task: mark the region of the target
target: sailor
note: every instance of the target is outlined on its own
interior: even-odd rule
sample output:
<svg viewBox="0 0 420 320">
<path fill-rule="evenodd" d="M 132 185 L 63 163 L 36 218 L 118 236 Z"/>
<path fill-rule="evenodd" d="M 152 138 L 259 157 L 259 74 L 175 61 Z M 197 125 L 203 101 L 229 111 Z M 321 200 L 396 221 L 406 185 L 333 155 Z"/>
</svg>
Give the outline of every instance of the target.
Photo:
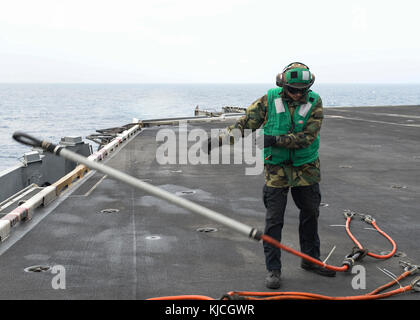
<svg viewBox="0 0 420 320">
<path fill-rule="evenodd" d="M 322 101 L 319 95 L 310 89 L 315 80 L 315 76 L 305 64 L 298 62 L 293 62 L 286 66 L 276 79 L 277 87 L 269 90 L 267 94 L 252 103 L 246 110 L 246 115 L 242 117 L 233 125 L 227 128 L 228 133 L 236 128 L 241 130 L 243 136 L 245 128 L 255 130 L 261 127 L 264 131 L 264 135 L 258 140 L 263 140 L 265 183 L 263 190 L 263 200 L 266 210 L 265 233 L 281 242 L 284 217 L 289 189 L 296 205 L 299 210 L 299 234 L 300 248 L 302 252 L 316 259 L 320 260 L 320 240 L 318 234 L 318 221 L 321 196 L 319 184 L 320 180 L 320 162 L 318 156 L 318 150 L 320 142 L 320 131 L 323 118 L 323 108 Z M 280 287 L 281 267 L 281 250 L 267 243 L 263 243 L 266 267 L 268 272 L 265 282 L 267 288 L 276 289 Z M 335 272 L 321 267 L 302 258 L 301 267 L 306 270 L 325 276 L 335 276 Z M 208 145 L 209 151 L 215 145 L 209 138 Z M 224 137 L 219 137 L 219 144 L 222 144 Z"/>
</svg>

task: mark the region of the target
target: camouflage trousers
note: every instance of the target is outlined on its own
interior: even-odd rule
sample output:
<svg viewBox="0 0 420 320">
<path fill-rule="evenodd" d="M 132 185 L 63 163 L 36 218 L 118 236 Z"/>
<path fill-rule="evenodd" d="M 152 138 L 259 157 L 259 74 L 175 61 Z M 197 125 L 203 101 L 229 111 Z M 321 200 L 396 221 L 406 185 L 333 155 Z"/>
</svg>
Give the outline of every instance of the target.
<svg viewBox="0 0 420 320">
<path fill-rule="evenodd" d="M 321 195 L 318 183 L 308 186 L 291 187 L 291 193 L 294 201 L 299 210 L 299 234 L 300 248 L 302 252 L 314 258 L 319 259 L 320 255 L 320 242 L 318 234 L 318 226 L 319 208 L 321 201 Z M 282 238 L 282 231 L 289 187 L 279 188 L 270 187 L 265 185 L 263 191 L 263 200 L 266 208 L 265 233 L 280 242 Z M 281 250 L 267 243 L 263 243 L 266 266 L 267 270 L 281 270 Z"/>
<path fill-rule="evenodd" d="M 270 187 L 282 188 L 285 187 L 308 186 L 313 185 L 320 182 L 321 178 L 320 165 L 320 161 L 318 157 L 314 162 L 308 163 L 298 167 L 294 167 L 290 165 L 280 165 L 266 164 L 264 165 L 266 185 Z"/>
</svg>

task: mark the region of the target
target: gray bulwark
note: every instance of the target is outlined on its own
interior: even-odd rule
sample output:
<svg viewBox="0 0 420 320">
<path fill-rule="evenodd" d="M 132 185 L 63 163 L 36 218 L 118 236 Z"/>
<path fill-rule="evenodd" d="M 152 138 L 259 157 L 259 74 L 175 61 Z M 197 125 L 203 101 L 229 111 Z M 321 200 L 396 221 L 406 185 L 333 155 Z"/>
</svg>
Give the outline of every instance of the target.
<svg viewBox="0 0 420 320">
<path fill-rule="evenodd" d="M 0 172 L 0 203 L 19 191 L 34 183 L 40 187 L 48 186 L 53 183 L 74 169 L 76 165 L 72 162 L 48 153 L 44 154 L 42 150 L 33 150 L 24 154 L 22 163 Z M 89 156 L 91 153 L 90 145 L 82 141 L 81 137 L 65 137 L 60 140 L 60 145 L 84 156 Z"/>
<path fill-rule="evenodd" d="M 24 236 L 0 256 L 0 299 L 143 299 L 165 295 L 199 294 L 219 298 L 226 292 L 235 290 L 268 291 L 264 286 L 265 269 L 262 245 L 224 227 L 157 199 L 96 172 L 61 201 L 49 214 Z M 337 247 L 327 262 L 338 266 L 354 245 L 345 233 L 343 211 L 347 209 L 372 215 L 380 227 L 396 241 L 399 252 L 407 255 L 403 259 L 420 265 L 418 205 L 420 190 L 420 146 L 420 107 L 398 107 L 373 108 L 341 108 L 327 109 L 321 134 L 322 202 L 329 205 L 321 207 L 319 224 L 322 258 L 326 257 L 332 248 Z M 159 165 L 156 161 L 156 134 L 160 127 L 151 127 L 144 130 L 107 162 L 110 166 L 189 199 L 252 226 L 263 228 L 265 211 L 261 199 L 263 176 L 245 176 L 244 171 L 246 165 Z M 353 273 L 339 274 L 334 278 L 324 278 L 299 269 L 300 259 L 283 251 L 283 279 L 281 291 L 303 291 L 336 296 L 358 295 L 367 293 L 391 280 L 378 267 L 399 275 L 402 271 L 398 263 L 401 258 L 397 257 L 382 261 L 367 257 L 361 263 L 366 269 L 366 289 L 352 289 Z M 353 219 L 351 227 L 358 240 L 373 252 L 378 253 L 391 249 L 390 244 L 363 222 Z M 297 230 L 298 211 L 289 197 L 282 243 L 299 250 Z M 65 269 L 66 289 L 53 289 L 52 282 L 55 275 L 50 272 L 25 272 L 24 269 L 34 265 L 43 266 L 63 265 Z M 191 124 L 188 128 L 225 128 L 228 122 L 219 123 Z M 397 296 L 391 299 L 420 299 L 420 295 L 408 293 Z M 197 232 L 201 228 L 216 228 L 216 232 Z M 401 281 L 406 284 L 411 278 Z"/>
</svg>

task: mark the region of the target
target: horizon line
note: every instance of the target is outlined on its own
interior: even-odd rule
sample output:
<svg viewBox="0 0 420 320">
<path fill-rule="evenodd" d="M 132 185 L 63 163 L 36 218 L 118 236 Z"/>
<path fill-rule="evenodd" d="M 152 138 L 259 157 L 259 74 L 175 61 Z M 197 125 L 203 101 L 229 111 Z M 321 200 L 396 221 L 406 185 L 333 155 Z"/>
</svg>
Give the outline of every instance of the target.
<svg viewBox="0 0 420 320">
<path fill-rule="evenodd" d="M 215 85 L 219 84 L 228 85 L 275 85 L 274 83 L 264 82 L 1 82 L 0 80 L 0 85 L 7 84 L 47 84 L 61 84 L 65 85 L 70 84 L 88 84 L 111 85 L 169 85 Z M 420 82 L 319 82 L 313 85 L 319 84 L 326 85 L 354 85 L 360 84 L 364 85 L 368 84 L 377 85 L 420 85 Z"/>
</svg>

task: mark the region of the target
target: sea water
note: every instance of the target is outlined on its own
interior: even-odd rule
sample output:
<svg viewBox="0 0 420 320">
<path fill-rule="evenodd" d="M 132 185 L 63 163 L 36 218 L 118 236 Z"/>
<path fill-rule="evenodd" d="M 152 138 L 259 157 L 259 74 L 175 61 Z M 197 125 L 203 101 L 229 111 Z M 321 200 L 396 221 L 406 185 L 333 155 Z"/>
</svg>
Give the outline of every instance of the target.
<svg viewBox="0 0 420 320">
<path fill-rule="evenodd" d="M 219 110 L 224 106 L 232 106 L 247 107 L 254 101 L 265 94 L 272 85 L 268 84 L 0 84 L 0 171 L 16 164 L 30 148 L 19 144 L 12 139 L 12 133 L 18 130 L 27 132 L 41 138 L 57 142 L 64 136 L 79 136 L 83 138 L 99 129 L 122 126 L 131 122 L 133 118 L 142 119 L 150 119 L 164 117 L 193 116 L 196 105 L 202 109 Z M 420 105 L 420 85 L 416 84 L 315 84 L 312 89 L 320 94 L 325 107 L 352 106 Z"/>
</svg>

